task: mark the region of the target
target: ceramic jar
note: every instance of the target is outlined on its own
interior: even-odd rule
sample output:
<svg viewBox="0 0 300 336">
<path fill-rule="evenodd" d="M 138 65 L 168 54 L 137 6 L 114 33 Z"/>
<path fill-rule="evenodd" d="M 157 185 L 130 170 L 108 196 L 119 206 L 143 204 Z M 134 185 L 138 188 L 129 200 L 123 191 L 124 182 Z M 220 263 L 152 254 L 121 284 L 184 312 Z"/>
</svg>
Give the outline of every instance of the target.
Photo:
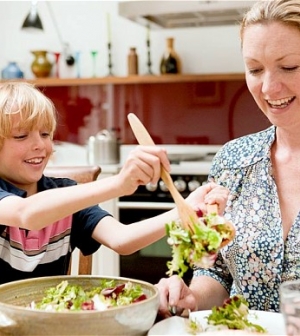
<svg viewBox="0 0 300 336">
<path fill-rule="evenodd" d="M 135 47 L 131 47 L 129 51 L 128 58 L 128 75 L 137 75 L 138 73 L 138 56 L 136 52 L 136 48 Z"/>
<path fill-rule="evenodd" d="M 41 50 L 37 50 L 39 51 L 31 51 L 31 52 L 34 56 L 35 57 L 31 65 L 31 69 L 34 75 L 38 78 L 48 77 L 50 75 L 52 67 L 52 63 L 48 60 L 47 55 L 47 51 Z"/>
<path fill-rule="evenodd" d="M 1 78 L 4 79 L 8 79 L 23 78 L 24 76 L 24 74 L 19 67 L 16 62 L 9 62 L 7 66 L 1 71 Z"/>
</svg>

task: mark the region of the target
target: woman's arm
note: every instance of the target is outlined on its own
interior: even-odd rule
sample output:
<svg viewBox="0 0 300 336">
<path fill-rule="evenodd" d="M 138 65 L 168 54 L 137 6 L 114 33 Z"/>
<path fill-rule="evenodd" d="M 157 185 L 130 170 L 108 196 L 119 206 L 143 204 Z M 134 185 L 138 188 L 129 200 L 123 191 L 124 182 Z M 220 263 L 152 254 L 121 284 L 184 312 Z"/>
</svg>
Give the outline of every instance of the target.
<svg viewBox="0 0 300 336">
<path fill-rule="evenodd" d="M 189 287 L 196 299 L 197 305 L 197 310 L 206 310 L 210 309 L 214 306 L 218 306 L 222 305 L 225 299 L 229 297 L 228 293 L 222 285 L 216 280 L 210 277 L 206 276 L 194 276 Z"/>
</svg>

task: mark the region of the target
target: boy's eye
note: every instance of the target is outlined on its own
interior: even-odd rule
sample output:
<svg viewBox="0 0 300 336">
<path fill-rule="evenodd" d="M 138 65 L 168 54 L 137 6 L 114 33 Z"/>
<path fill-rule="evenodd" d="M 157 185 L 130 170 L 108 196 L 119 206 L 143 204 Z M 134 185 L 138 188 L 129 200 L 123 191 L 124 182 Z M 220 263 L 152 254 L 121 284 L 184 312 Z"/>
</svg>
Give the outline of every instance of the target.
<svg viewBox="0 0 300 336">
<path fill-rule="evenodd" d="M 42 132 L 41 135 L 43 137 L 49 137 L 50 135 L 50 133 L 46 132 Z"/>
<path fill-rule="evenodd" d="M 26 138 L 27 135 L 16 135 L 18 136 L 13 136 L 14 139 L 21 139 Z"/>
</svg>

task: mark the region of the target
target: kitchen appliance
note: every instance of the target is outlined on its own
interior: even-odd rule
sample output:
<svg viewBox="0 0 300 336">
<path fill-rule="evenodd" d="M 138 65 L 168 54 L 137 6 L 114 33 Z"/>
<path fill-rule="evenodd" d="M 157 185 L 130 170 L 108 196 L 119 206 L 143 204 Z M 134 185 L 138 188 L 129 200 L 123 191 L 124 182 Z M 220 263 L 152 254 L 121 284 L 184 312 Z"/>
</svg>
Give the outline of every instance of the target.
<svg viewBox="0 0 300 336">
<path fill-rule="evenodd" d="M 151 28 L 172 28 L 195 27 L 204 26 L 227 25 L 236 24 L 241 21 L 244 13 L 256 1 L 246 0 L 242 1 L 236 0 L 231 0 L 197 1 L 193 0 L 187 1 L 180 1 L 167 0 L 163 1 L 138 1 L 138 5 L 136 1 L 123 1 L 119 3 L 119 15 L 145 26 L 151 25 Z"/>
<path fill-rule="evenodd" d="M 162 147 L 166 148 L 171 164 L 171 176 L 178 191 L 185 198 L 195 189 L 206 182 L 211 165 L 212 158 L 221 146 L 213 145 L 163 145 Z M 175 207 L 172 196 L 161 179 L 156 186 L 150 185 L 144 186 L 140 186 L 135 193 L 129 196 L 119 197 L 118 204 L 119 219 L 123 224 L 128 224 L 158 215 Z M 171 260 L 171 247 L 168 245 L 166 236 L 160 240 L 141 250 L 129 256 L 120 256 L 120 276 L 127 277 L 131 277 L 152 283 L 157 283 L 162 277 L 166 277 L 167 268 L 166 264 L 168 260 Z M 136 146 L 133 145 L 123 145 L 121 148 L 121 163 L 124 162 L 130 150 Z M 193 273 L 191 269 L 185 276 L 184 280 L 188 281 Z"/>
</svg>

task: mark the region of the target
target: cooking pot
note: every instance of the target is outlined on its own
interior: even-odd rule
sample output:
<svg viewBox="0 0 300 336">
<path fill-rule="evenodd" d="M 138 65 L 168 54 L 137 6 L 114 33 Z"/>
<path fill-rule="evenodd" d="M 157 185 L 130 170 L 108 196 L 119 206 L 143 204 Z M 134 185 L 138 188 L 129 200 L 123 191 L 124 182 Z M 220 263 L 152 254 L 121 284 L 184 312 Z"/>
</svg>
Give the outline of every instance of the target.
<svg viewBox="0 0 300 336">
<path fill-rule="evenodd" d="M 120 157 L 120 141 L 116 134 L 114 130 L 111 131 L 107 130 L 102 130 L 95 135 L 89 138 L 88 145 L 88 160 L 89 164 L 98 164 L 96 165 L 105 164 L 103 165 L 110 164 L 115 164 L 119 163 Z"/>
<path fill-rule="evenodd" d="M 45 277 L 15 281 L 0 285 L 0 335 L 11 336 L 15 336 L 19 335 L 26 336 L 49 336 L 62 335 L 77 336 L 128 335 L 142 336 L 147 334 L 147 332 L 152 326 L 155 320 L 157 314 L 159 303 L 159 297 L 157 288 L 152 284 L 142 281 L 128 278 L 116 277 L 80 276 L 59 276 Z M 126 306 L 113 307 L 102 311 L 90 311 L 90 310 L 70 312 L 58 312 L 42 310 L 34 310 L 27 308 L 32 301 L 39 302 L 43 297 L 46 289 L 57 286 L 62 280 L 68 280 L 68 284 L 81 285 L 85 291 L 92 287 L 98 286 L 100 279 L 115 280 L 117 284 L 131 282 L 135 285 L 140 285 L 147 298 L 142 301 L 130 304 Z"/>
</svg>

